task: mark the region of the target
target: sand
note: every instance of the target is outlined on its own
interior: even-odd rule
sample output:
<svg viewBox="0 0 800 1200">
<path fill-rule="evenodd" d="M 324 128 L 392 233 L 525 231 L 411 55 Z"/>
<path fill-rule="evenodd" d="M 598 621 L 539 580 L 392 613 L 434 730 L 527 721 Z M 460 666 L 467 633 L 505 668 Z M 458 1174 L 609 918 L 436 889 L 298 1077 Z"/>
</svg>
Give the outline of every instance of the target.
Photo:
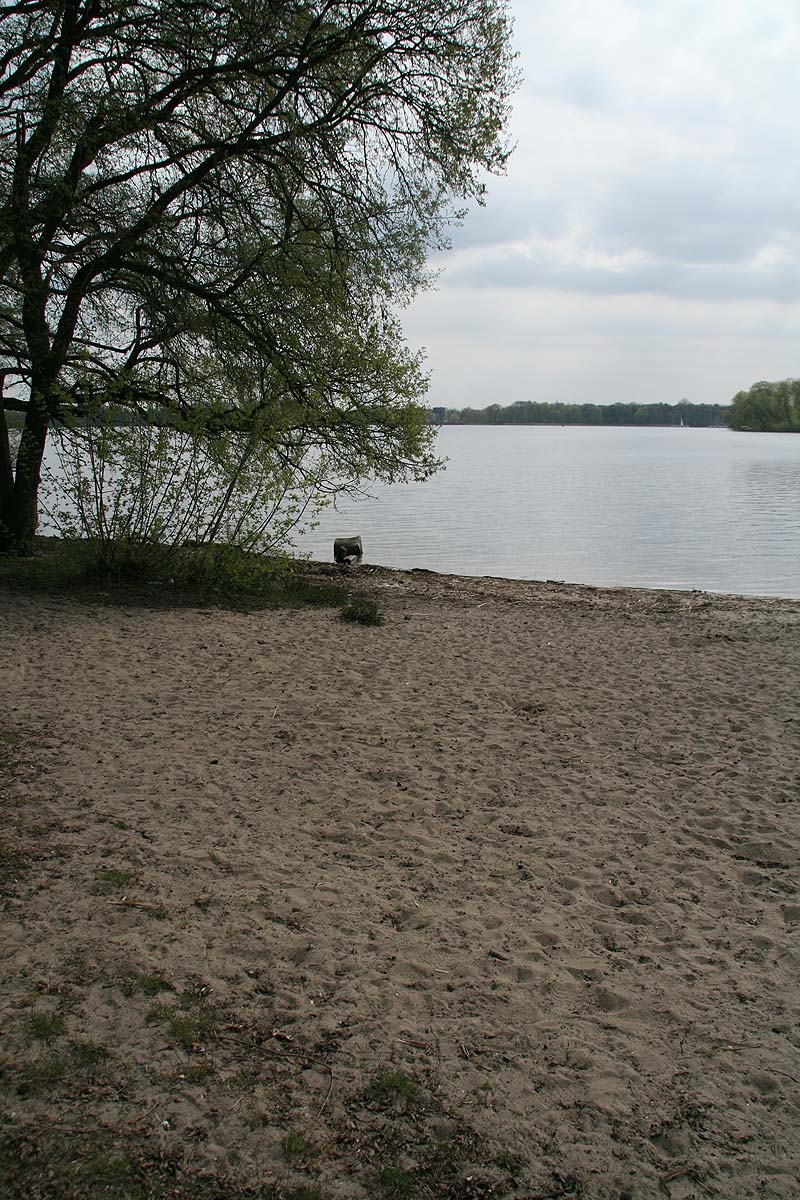
<svg viewBox="0 0 800 1200">
<path fill-rule="evenodd" d="M 10 1195 L 104 1194 L 111 1163 L 133 1189 L 168 1179 L 172 1195 L 255 1194 L 307 1197 L 795 1197 L 800 1194 L 799 785 L 800 602 L 562 586 L 358 568 L 346 578 L 378 598 L 386 619 L 378 629 L 342 623 L 335 609 L 241 612 L 107 607 L 42 597 L 0 596 L 0 674 L 4 682 L 6 878 L 2 957 L 3 1131 L 21 1165 Z"/>
</svg>

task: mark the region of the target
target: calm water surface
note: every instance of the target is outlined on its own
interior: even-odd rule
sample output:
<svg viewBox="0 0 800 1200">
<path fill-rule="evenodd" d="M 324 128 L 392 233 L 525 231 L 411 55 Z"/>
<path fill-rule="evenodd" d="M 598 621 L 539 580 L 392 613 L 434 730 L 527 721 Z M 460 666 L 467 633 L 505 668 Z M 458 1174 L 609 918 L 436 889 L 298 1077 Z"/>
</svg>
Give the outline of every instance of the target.
<svg viewBox="0 0 800 1200">
<path fill-rule="evenodd" d="M 443 572 L 614 585 L 699 589 L 740 594 L 800 597 L 800 435 L 748 434 L 720 430 L 559 427 L 448 427 L 439 430 L 438 451 L 449 459 L 446 470 L 422 485 L 374 486 L 372 497 L 324 511 L 320 526 L 301 540 L 300 549 L 318 559 L 331 560 L 333 537 L 361 534 L 367 562 L 406 568 L 421 567 Z"/>
</svg>

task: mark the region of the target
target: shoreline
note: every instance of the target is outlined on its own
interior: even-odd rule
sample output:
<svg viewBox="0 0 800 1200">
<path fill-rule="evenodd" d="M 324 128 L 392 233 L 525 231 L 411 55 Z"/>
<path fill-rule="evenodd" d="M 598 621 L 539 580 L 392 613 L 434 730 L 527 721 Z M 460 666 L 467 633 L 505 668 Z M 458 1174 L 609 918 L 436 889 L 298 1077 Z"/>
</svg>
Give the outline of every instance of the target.
<svg viewBox="0 0 800 1200">
<path fill-rule="evenodd" d="M 586 1198 L 794 1197 L 800 1165 L 796 1134 L 800 1097 L 800 1007 L 797 996 L 800 838 L 796 691 L 800 670 L 800 606 L 795 600 L 535 582 L 315 563 L 307 571 L 376 598 L 385 618 L 377 629 L 346 625 L 334 609 L 159 608 L 0 592 L 0 671 L 12 684 L 0 755 L 5 823 L 2 1122 L 17 1151 L 10 1196 L 30 1196 L 34 1182 L 55 1171 L 54 1196 L 78 1198 L 101 1150 L 147 1186 L 172 1163 L 168 1195 L 244 1197 L 255 1186 L 335 1200 L 375 1200 L 405 1186 L 407 1196 L 523 1200 L 539 1193 Z"/>
<path fill-rule="evenodd" d="M 342 566 L 329 559 L 316 559 L 290 555 L 288 561 L 294 564 L 299 573 L 321 581 L 362 586 L 368 591 L 373 580 L 383 577 L 392 578 L 408 591 L 424 592 L 424 586 L 418 582 L 430 576 L 434 590 L 438 579 L 443 583 L 437 594 L 444 595 L 448 588 L 462 594 L 472 587 L 479 587 L 482 583 L 501 586 L 510 591 L 520 589 L 523 594 L 532 590 L 564 592 L 574 588 L 577 593 L 619 595 L 639 595 L 712 598 L 719 601 L 737 601 L 800 605 L 800 596 L 729 592 L 700 588 L 620 584 L 597 584 L 565 580 L 528 578 L 487 574 L 466 574 L 423 567 L 398 567 L 366 561 L 359 564 Z M 37 535 L 38 557 L 45 558 L 66 543 L 64 539 L 49 535 Z M 169 591 L 165 588 L 162 593 L 164 604 L 159 607 L 169 607 Z M 92 603 L 92 588 L 84 588 L 86 603 Z M 108 595 L 107 591 L 98 584 L 94 595 Z M 30 590 L 33 595 L 37 590 L 35 585 Z"/>
<path fill-rule="evenodd" d="M 640 585 L 603 585 L 550 579 L 543 580 L 495 575 L 467 575 L 427 568 L 404 568 L 368 563 L 342 568 L 333 563 L 320 560 L 307 560 L 310 573 L 320 578 L 330 578 L 343 582 L 352 581 L 356 584 L 364 580 L 365 590 L 370 591 L 370 578 L 395 578 L 398 585 L 409 594 L 416 592 L 424 594 L 427 589 L 414 582 L 430 578 L 432 593 L 444 597 L 449 591 L 456 595 L 464 595 L 472 588 L 478 589 L 487 585 L 495 585 L 496 590 L 510 593 L 518 590 L 521 596 L 533 598 L 538 593 L 549 597 L 574 591 L 577 595 L 589 597 L 594 593 L 609 599 L 641 597 L 645 599 L 670 596 L 686 601 L 704 599 L 720 602 L 724 608 L 726 602 L 736 603 L 773 604 L 779 607 L 790 605 L 790 611 L 800 611 L 800 596 L 736 593 L 697 588 L 675 588 Z"/>
</svg>

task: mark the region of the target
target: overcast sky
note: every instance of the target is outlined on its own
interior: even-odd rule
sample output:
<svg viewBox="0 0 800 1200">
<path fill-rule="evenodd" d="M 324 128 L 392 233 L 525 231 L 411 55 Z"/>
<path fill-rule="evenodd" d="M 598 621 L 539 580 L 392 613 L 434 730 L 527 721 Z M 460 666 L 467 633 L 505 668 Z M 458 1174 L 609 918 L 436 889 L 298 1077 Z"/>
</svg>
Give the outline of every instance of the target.
<svg viewBox="0 0 800 1200">
<path fill-rule="evenodd" d="M 519 64 L 525 79 L 515 99 L 512 137 L 518 144 L 505 178 L 489 182 L 487 201 L 455 233 L 435 290 L 418 298 L 403 321 L 411 345 L 425 347 L 432 376 L 429 403 L 457 407 L 535 399 L 552 401 L 726 402 L 757 380 L 800 375 L 800 0 L 557 0 L 512 0 Z"/>
</svg>

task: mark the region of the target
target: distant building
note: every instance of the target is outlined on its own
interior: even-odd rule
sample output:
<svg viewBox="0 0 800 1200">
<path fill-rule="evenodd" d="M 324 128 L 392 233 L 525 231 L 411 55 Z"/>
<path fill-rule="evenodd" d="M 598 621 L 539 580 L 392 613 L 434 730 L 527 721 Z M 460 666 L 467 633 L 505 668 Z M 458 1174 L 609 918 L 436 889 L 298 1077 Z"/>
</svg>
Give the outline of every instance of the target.
<svg viewBox="0 0 800 1200">
<path fill-rule="evenodd" d="M 446 422 L 448 409 L 438 406 L 429 408 L 429 423 L 434 424 L 443 424 Z"/>
</svg>

